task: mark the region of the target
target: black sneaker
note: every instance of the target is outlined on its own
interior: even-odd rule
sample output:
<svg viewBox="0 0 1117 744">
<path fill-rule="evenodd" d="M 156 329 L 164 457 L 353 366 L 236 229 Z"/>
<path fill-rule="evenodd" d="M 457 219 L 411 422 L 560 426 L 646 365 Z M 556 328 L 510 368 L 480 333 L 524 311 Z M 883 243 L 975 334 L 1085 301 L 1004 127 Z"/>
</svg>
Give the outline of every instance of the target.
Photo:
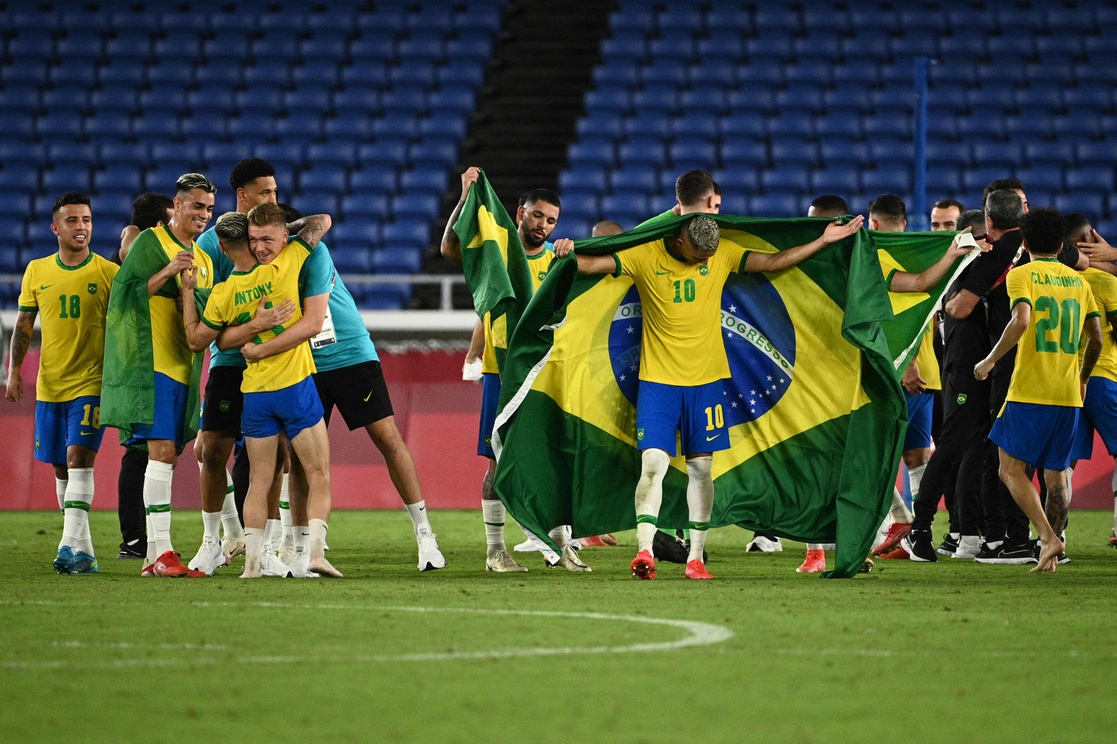
<svg viewBox="0 0 1117 744">
<path fill-rule="evenodd" d="M 989 549 L 987 543 L 982 546 L 982 549 L 974 560 L 978 563 L 990 565 L 1015 565 L 1034 564 L 1038 562 L 1033 553 L 1033 549 L 1029 544 L 1013 545 L 1002 543 L 994 549 Z"/>
<path fill-rule="evenodd" d="M 947 533 L 939 547 L 936 550 L 937 554 L 949 557 L 954 555 L 959 544 L 959 535 L 955 533 Z"/>
<path fill-rule="evenodd" d="M 685 546 L 675 538 L 661 531 L 657 530 L 653 538 L 653 555 L 654 559 L 685 565 L 688 561 L 689 554 Z"/>
<path fill-rule="evenodd" d="M 918 562 L 937 562 L 937 554 L 932 542 L 931 530 L 913 530 L 901 540 L 902 547 L 908 552 L 910 560 Z"/>
<path fill-rule="evenodd" d="M 147 549 L 146 541 L 138 538 L 120 545 L 120 549 L 117 555 L 117 559 L 146 559 Z"/>
</svg>

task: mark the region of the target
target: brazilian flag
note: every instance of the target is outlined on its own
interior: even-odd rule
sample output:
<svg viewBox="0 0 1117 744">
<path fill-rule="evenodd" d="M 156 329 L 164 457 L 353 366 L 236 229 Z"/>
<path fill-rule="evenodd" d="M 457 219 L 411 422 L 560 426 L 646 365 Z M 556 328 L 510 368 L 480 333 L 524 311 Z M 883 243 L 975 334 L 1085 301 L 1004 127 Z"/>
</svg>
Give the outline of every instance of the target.
<svg viewBox="0 0 1117 744">
<path fill-rule="evenodd" d="M 734 524 L 806 542 L 837 542 L 836 568 L 824 576 L 849 578 L 857 573 L 888 507 L 907 421 L 906 406 L 885 327 L 894 317 L 873 237 L 866 230 L 825 248 L 796 267 L 776 274 L 742 274 L 731 277 L 724 291 L 720 321 L 732 377 L 725 381 L 725 409 L 732 447 L 714 455 L 715 498 L 711 525 Z M 641 465 L 634 434 L 642 323 L 639 293 L 628 277 L 579 276 L 574 259 L 557 260 L 516 326 L 509 347 L 494 447 L 499 455 L 494 489 L 517 521 L 545 541 L 550 527 L 571 523 L 575 537 L 635 528 L 634 493 Z M 711 214 L 720 225 L 722 243 L 735 242 L 751 251 L 775 252 L 813 241 L 830 221 L 812 218 L 773 220 Z M 614 236 L 577 242 L 576 251 L 589 254 L 611 253 L 676 234 L 686 218 L 677 218 Z M 665 479 L 660 526 L 685 527 L 687 520 L 685 462 L 676 457 Z M 922 331 L 922 323 L 906 336 L 897 328 L 896 341 L 906 348 Z M 939 239 L 941 257 L 950 241 Z"/>
<path fill-rule="evenodd" d="M 976 249 L 955 263 L 940 280 L 924 293 L 888 293 L 895 318 L 884 325 L 889 348 L 897 374 L 901 376 L 918 351 L 923 331 L 931 321 L 938 308 L 940 299 L 954 280 L 979 254 Z M 920 273 L 941 259 L 956 234 L 952 232 L 931 232 L 913 233 L 870 231 L 870 235 L 877 248 L 879 261 L 886 277 L 896 271 Z M 918 335 L 911 336 L 914 327 Z"/>
<path fill-rule="evenodd" d="M 478 180 L 470 189 L 460 214 L 453 227 L 461 246 L 463 271 L 474 298 L 475 312 L 483 319 L 489 313 L 498 368 L 503 369 L 509 329 L 515 328 L 521 313 L 532 296 L 532 282 L 527 258 L 517 229 L 482 171 Z"/>
</svg>

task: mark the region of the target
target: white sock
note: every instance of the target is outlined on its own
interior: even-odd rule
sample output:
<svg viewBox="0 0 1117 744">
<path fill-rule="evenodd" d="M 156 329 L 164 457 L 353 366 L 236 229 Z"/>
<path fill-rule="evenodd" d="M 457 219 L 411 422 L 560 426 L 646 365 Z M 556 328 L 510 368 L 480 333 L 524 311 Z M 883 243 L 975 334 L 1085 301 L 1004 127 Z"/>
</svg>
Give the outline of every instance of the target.
<svg viewBox="0 0 1117 744">
<path fill-rule="evenodd" d="M 703 561 L 703 556 L 714 497 L 714 488 L 712 476 L 712 456 L 689 458 L 686 462 L 688 475 L 687 497 L 690 535 L 690 553 L 687 561 Z"/>
<path fill-rule="evenodd" d="M 207 512 L 203 511 L 202 515 L 204 532 L 203 537 L 203 541 L 207 541 L 220 542 L 220 532 L 222 521 L 222 512 Z"/>
<path fill-rule="evenodd" d="M 662 484 L 671 460 L 665 451 L 657 449 L 646 449 L 641 456 L 641 473 L 635 492 L 635 507 L 637 523 L 638 552 L 645 551 L 652 552 L 652 546 L 662 501 Z"/>
<path fill-rule="evenodd" d="M 276 551 L 276 544 L 282 535 L 282 526 L 280 520 L 276 519 L 268 519 L 263 534 L 263 550 Z"/>
<path fill-rule="evenodd" d="M 504 539 L 504 530 L 506 515 L 506 510 L 502 502 L 498 500 L 486 500 L 482 499 L 482 509 L 485 528 L 487 551 L 489 555 L 501 550 L 506 550 Z"/>
<path fill-rule="evenodd" d="M 171 523 L 171 499 L 173 468 L 172 464 L 149 460 L 145 473 L 144 498 L 149 518 L 149 546 L 154 545 L 154 556 L 158 557 L 165 552 L 173 549 L 170 535 Z M 149 557 L 153 550 L 149 549 Z"/>
<path fill-rule="evenodd" d="M 294 533 L 291 518 L 289 500 L 289 473 L 283 473 L 281 481 L 281 491 L 279 503 L 279 516 L 282 529 L 282 544 L 285 548 L 294 544 Z"/>
<path fill-rule="evenodd" d="M 428 518 L 425 502 L 425 500 L 421 500 L 414 504 L 407 504 L 405 505 L 413 524 L 413 531 L 417 534 L 421 529 L 428 532 L 432 531 Z"/>
<path fill-rule="evenodd" d="M 894 523 L 905 524 L 912 524 L 914 516 L 907 507 L 898 489 L 894 488 L 890 510 L 890 515 Z M 914 485 L 916 481 L 914 477 L 912 479 L 913 488 L 913 498 L 916 489 Z M 920 466 L 921 471 L 919 475 L 921 480 L 922 474 L 922 469 L 926 466 Z"/>
<path fill-rule="evenodd" d="M 807 543 L 807 549 L 811 551 L 817 551 L 834 550 L 836 546 L 833 544 L 813 544 Z"/>
<path fill-rule="evenodd" d="M 60 512 L 64 510 L 65 497 L 68 485 L 68 479 L 60 479 L 56 478 L 56 494 Z"/>
<path fill-rule="evenodd" d="M 89 527 L 89 510 L 93 500 L 94 491 L 93 468 L 71 468 L 66 483 L 64 519 L 64 540 L 73 531 L 73 540 L 69 544 L 78 552 L 84 552 L 92 556 L 94 552 Z"/>
<path fill-rule="evenodd" d="M 244 540 L 244 532 L 236 506 L 234 487 L 231 474 L 226 469 L 227 479 L 227 488 L 221 515 L 221 522 L 225 538 Z"/>
<path fill-rule="evenodd" d="M 244 528 L 246 556 L 245 565 L 245 572 L 250 569 L 258 571 L 261 565 L 263 549 L 262 544 L 262 530 L 251 528 Z"/>
<path fill-rule="evenodd" d="M 927 466 L 925 464 L 914 467 L 908 469 L 910 489 L 913 502 L 919 498 L 922 478 Z M 907 521 L 911 522 L 913 518 Z"/>
<path fill-rule="evenodd" d="M 567 545 L 570 541 L 571 537 L 571 527 L 568 525 L 561 525 L 554 528 L 549 531 L 549 536 L 556 544 L 561 552 Z"/>
<path fill-rule="evenodd" d="M 294 526 L 293 531 L 294 549 L 296 556 L 300 556 L 308 551 L 310 539 L 310 531 L 309 526 Z"/>
<path fill-rule="evenodd" d="M 312 559 L 319 559 L 324 558 L 324 553 L 328 526 L 326 522 L 320 519 L 309 519 L 309 534 L 310 554 Z"/>
</svg>

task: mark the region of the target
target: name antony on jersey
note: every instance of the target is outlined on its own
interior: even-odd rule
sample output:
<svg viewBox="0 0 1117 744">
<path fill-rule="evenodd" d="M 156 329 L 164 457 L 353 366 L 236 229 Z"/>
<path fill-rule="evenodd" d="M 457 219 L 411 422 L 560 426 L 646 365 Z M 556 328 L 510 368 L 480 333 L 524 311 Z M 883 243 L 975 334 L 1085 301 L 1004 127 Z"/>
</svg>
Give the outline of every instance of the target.
<svg viewBox="0 0 1117 744">
<path fill-rule="evenodd" d="M 258 302 L 262 297 L 273 293 L 272 282 L 269 281 L 262 284 L 257 285 L 247 290 L 234 292 L 234 305 L 240 305 L 249 304 L 253 302 Z"/>
</svg>

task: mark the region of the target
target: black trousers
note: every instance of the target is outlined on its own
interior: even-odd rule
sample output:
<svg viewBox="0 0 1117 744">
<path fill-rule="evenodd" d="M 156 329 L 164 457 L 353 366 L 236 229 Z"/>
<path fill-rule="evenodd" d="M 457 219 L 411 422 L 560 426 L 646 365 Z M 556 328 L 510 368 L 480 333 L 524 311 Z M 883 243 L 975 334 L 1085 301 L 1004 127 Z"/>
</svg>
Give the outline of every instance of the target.
<svg viewBox="0 0 1117 744">
<path fill-rule="evenodd" d="M 971 372 L 964 378 L 965 370 L 952 370 L 943 375 L 943 420 L 941 433 L 923 476 L 919 498 L 914 505 L 915 516 L 913 529 L 931 529 L 939 498 L 953 491 L 954 507 L 951 512 L 950 531 L 977 535 L 983 517 L 981 495 L 984 442 L 988 432 L 989 386 L 974 380 Z"/>
<path fill-rule="evenodd" d="M 126 447 L 122 460 L 118 480 L 118 516 L 122 538 L 121 548 L 135 540 L 139 540 L 138 546 L 141 550 L 146 549 L 146 518 L 143 497 L 144 482 L 148 458 L 147 451 Z"/>
</svg>

